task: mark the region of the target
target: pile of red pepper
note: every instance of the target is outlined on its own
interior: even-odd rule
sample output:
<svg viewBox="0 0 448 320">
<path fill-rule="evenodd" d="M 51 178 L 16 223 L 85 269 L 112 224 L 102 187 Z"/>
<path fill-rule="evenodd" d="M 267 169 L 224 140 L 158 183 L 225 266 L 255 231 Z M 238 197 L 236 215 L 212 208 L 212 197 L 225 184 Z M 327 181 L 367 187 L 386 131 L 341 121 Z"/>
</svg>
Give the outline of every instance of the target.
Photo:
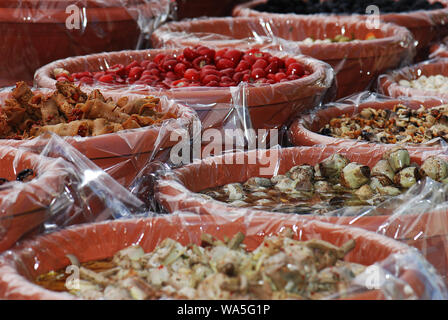
<svg viewBox="0 0 448 320">
<path fill-rule="evenodd" d="M 269 53 L 260 51 L 256 49 L 252 49 L 245 52 L 234 49 L 227 49 L 216 50 L 203 46 L 185 48 L 180 55 L 157 54 L 153 60 L 134 61 L 126 66 L 119 64 L 113 66 L 105 71 L 69 73 L 60 73 L 57 77 L 57 81 L 64 80 L 73 81 L 88 84 L 92 84 L 96 82 L 111 84 L 137 84 L 166 89 L 180 87 L 196 87 L 200 86 L 217 87 L 225 87 L 236 86 L 241 82 L 274 84 L 280 82 L 295 80 L 310 74 L 294 57 L 284 59 L 273 56 Z"/>
</svg>

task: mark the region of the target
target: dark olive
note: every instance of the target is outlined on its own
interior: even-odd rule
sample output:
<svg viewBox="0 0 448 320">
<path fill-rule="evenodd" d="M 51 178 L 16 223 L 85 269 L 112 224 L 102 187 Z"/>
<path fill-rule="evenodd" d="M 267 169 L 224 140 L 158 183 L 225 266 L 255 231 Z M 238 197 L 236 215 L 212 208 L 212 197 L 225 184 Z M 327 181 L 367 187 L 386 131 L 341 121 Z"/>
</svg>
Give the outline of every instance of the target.
<svg viewBox="0 0 448 320">
<path fill-rule="evenodd" d="M 327 128 L 323 128 L 322 130 L 321 128 L 320 134 L 327 136 L 331 136 L 331 129 Z"/>
<path fill-rule="evenodd" d="M 23 170 L 17 174 L 17 178 L 16 179 L 17 181 L 26 182 L 30 181 L 33 177 L 34 175 L 34 171 L 31 169 L 25 169 Z"/>
</svg>

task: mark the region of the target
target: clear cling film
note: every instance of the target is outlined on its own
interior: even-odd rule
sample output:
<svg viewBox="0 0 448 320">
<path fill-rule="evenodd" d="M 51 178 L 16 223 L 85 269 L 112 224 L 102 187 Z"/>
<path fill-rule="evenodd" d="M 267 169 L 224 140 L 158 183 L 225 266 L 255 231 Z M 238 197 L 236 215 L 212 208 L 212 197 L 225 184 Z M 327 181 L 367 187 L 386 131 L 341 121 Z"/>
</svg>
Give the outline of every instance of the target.
<svg viewBox="0 0 448 320">
<path fill-rule="evenodd" d="M 24 237 L 50 231 L 70 225 L 122 217 L 128 217 L 138 213 L 142 210 L 142 203 L 117 182 L 78 151 L 59 137 L 53 134 L 35 139 L 19 147 L 1 145 L 2 179 L 0 202 L 1 228 L 0 247 L 3 252 Z"/>
</svg>

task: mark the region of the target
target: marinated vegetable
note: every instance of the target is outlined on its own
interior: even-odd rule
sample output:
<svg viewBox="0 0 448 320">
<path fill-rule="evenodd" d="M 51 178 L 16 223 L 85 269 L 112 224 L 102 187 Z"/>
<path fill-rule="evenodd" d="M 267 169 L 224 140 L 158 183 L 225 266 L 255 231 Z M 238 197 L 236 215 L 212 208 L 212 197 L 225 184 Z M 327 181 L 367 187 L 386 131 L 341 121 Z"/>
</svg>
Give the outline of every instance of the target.
<svg viewBox="0 0 448 320">
<path fill-rule="evenodd" d="M 245 235 L 239 232 L 231 239 L 218 240 L 207 234 L 202 235 L 200 245 L 192 244 L 185 246 L 170 238 L 166 238 L 151 252 L 146 254 L 140 246 L 131 246 L 116 253 L 112 259 L 81 264 L 71 255 L 72 263 L 79 265 L 80 277 L 79 288 L 66 289 L 67 274 L 63 270 L 42 275 L 37 278 L 36 283 L 50 290 L 67 291 L 79 297 L 87 299 L 155 299 L 166 298 L 191 299 L 320 299 L 336 293 L 343 293 L 353 279 L 365 270 L 365 266 L 358 264 L 344 261 L 344 256 L 355 247 L 355 240 L 349 240 L 340 247 L 321 240 L 298 241 L 293 239 L 293 229 L 285 229 L 279 235 L 266 237 L 255 251 L 249 252 L 243 243 Z"/>
<path fill-rule="evenodd" d="M 401 104 L 396 104 L 392 110 L 384 109 L 365 108 L 360 113 L 351 116 L 345 115 L 333 118 L 324 127 L 320 129 L 319 133 L 325 135 L 337 138 L 344 138 L 361 140 L 380 143 L 393 144 L 418 144 L 432 142 L 436 142 L 430 140 L 441 139 L 445 142 L 448 141 L 448 105 L 442 105 L 428 109 L 421 107 L 416 110 L 405 106 Z"/>
<path fill-rule="evenodd" d="M 403 193 L 426 177 L 443 183 L 448 182 L 448 163 L 443 159 L 432 157 L 425 160 L 421 167 L 411 161 L 409 153 L 406 149 L 395 148 L 383 154 L 383 159 L 377 162 L 372 168 L 355 162 L 351 162 L 342 154 L 334 154 L 314 166 L 306 164 L 293 167 L 283 175 L 277 175 L 270 178 L 253 177 L 242 183 L 231 183 L 220 187 L 203 190 L 200 194 L 203 198 L 221 201 L 235 207 L 250 208 L 276 212 L 319 215 L 345 207 L 354 207 L 375 206 L 394 196 L 398 196 Z"/>
<path fill-rule="evenodd" d="M 159 124 L 166 119 L 176 118 L 175 114 L 159 112 L 159 99 L 154 97 L 147 97 L 131 101 L 126 97 L 122 97 L 116 103 L 110 98 L 106 99 L 99 90 L 95 90 L 88 95 L 70 82 L 56 82 L 57 90 L 49 96 L 38 93 L 33 93 L 29 87 L 23 82 L 18 82 L 12 93 L 12 98 L 7 100 L 0 110 L 0 139 L 26 139 L 35 137 L 48 132 L 53 132 L 61 136 L 94 136 L 121 131 L 127 129 L 132 129 Z"/>
</svg>

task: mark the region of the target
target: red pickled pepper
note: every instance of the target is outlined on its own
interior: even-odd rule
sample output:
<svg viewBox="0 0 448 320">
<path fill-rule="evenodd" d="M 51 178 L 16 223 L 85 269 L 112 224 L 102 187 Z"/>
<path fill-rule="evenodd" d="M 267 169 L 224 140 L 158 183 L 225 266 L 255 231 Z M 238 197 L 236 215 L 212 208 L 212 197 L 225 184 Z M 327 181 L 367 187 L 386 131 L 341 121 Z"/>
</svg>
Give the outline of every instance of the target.
<svg viewBox="0 0 448 320">
<path fill-rule="evenodd" d="M 216 50 L 203 46 L 185 48 L 181 54 L 177 56 L 165 54 L 157 54 L 153 60 L 133 61 L 126 66 L 119 64 L 115 65 L 104 71 L 91 72 L 87 71 L 70 74 L 60 74 L 56 80 L 76 81 L 82 83 L 91 84 L 96 81 L 109 84 L 141 84 L 166 89 L 176 87 L 205 86 L 214 87 L 223 87 L 236 86 L 241 82 L 274 84 L 280 82 L 295 80 L 310 74 L 301 63 L 293 58 L 280 59 L 266 52 L 262 52 L 257 49 L 252 49 L 245 52 L 234 49 L 222 49 L 217 51 Z"/>
</svg>

